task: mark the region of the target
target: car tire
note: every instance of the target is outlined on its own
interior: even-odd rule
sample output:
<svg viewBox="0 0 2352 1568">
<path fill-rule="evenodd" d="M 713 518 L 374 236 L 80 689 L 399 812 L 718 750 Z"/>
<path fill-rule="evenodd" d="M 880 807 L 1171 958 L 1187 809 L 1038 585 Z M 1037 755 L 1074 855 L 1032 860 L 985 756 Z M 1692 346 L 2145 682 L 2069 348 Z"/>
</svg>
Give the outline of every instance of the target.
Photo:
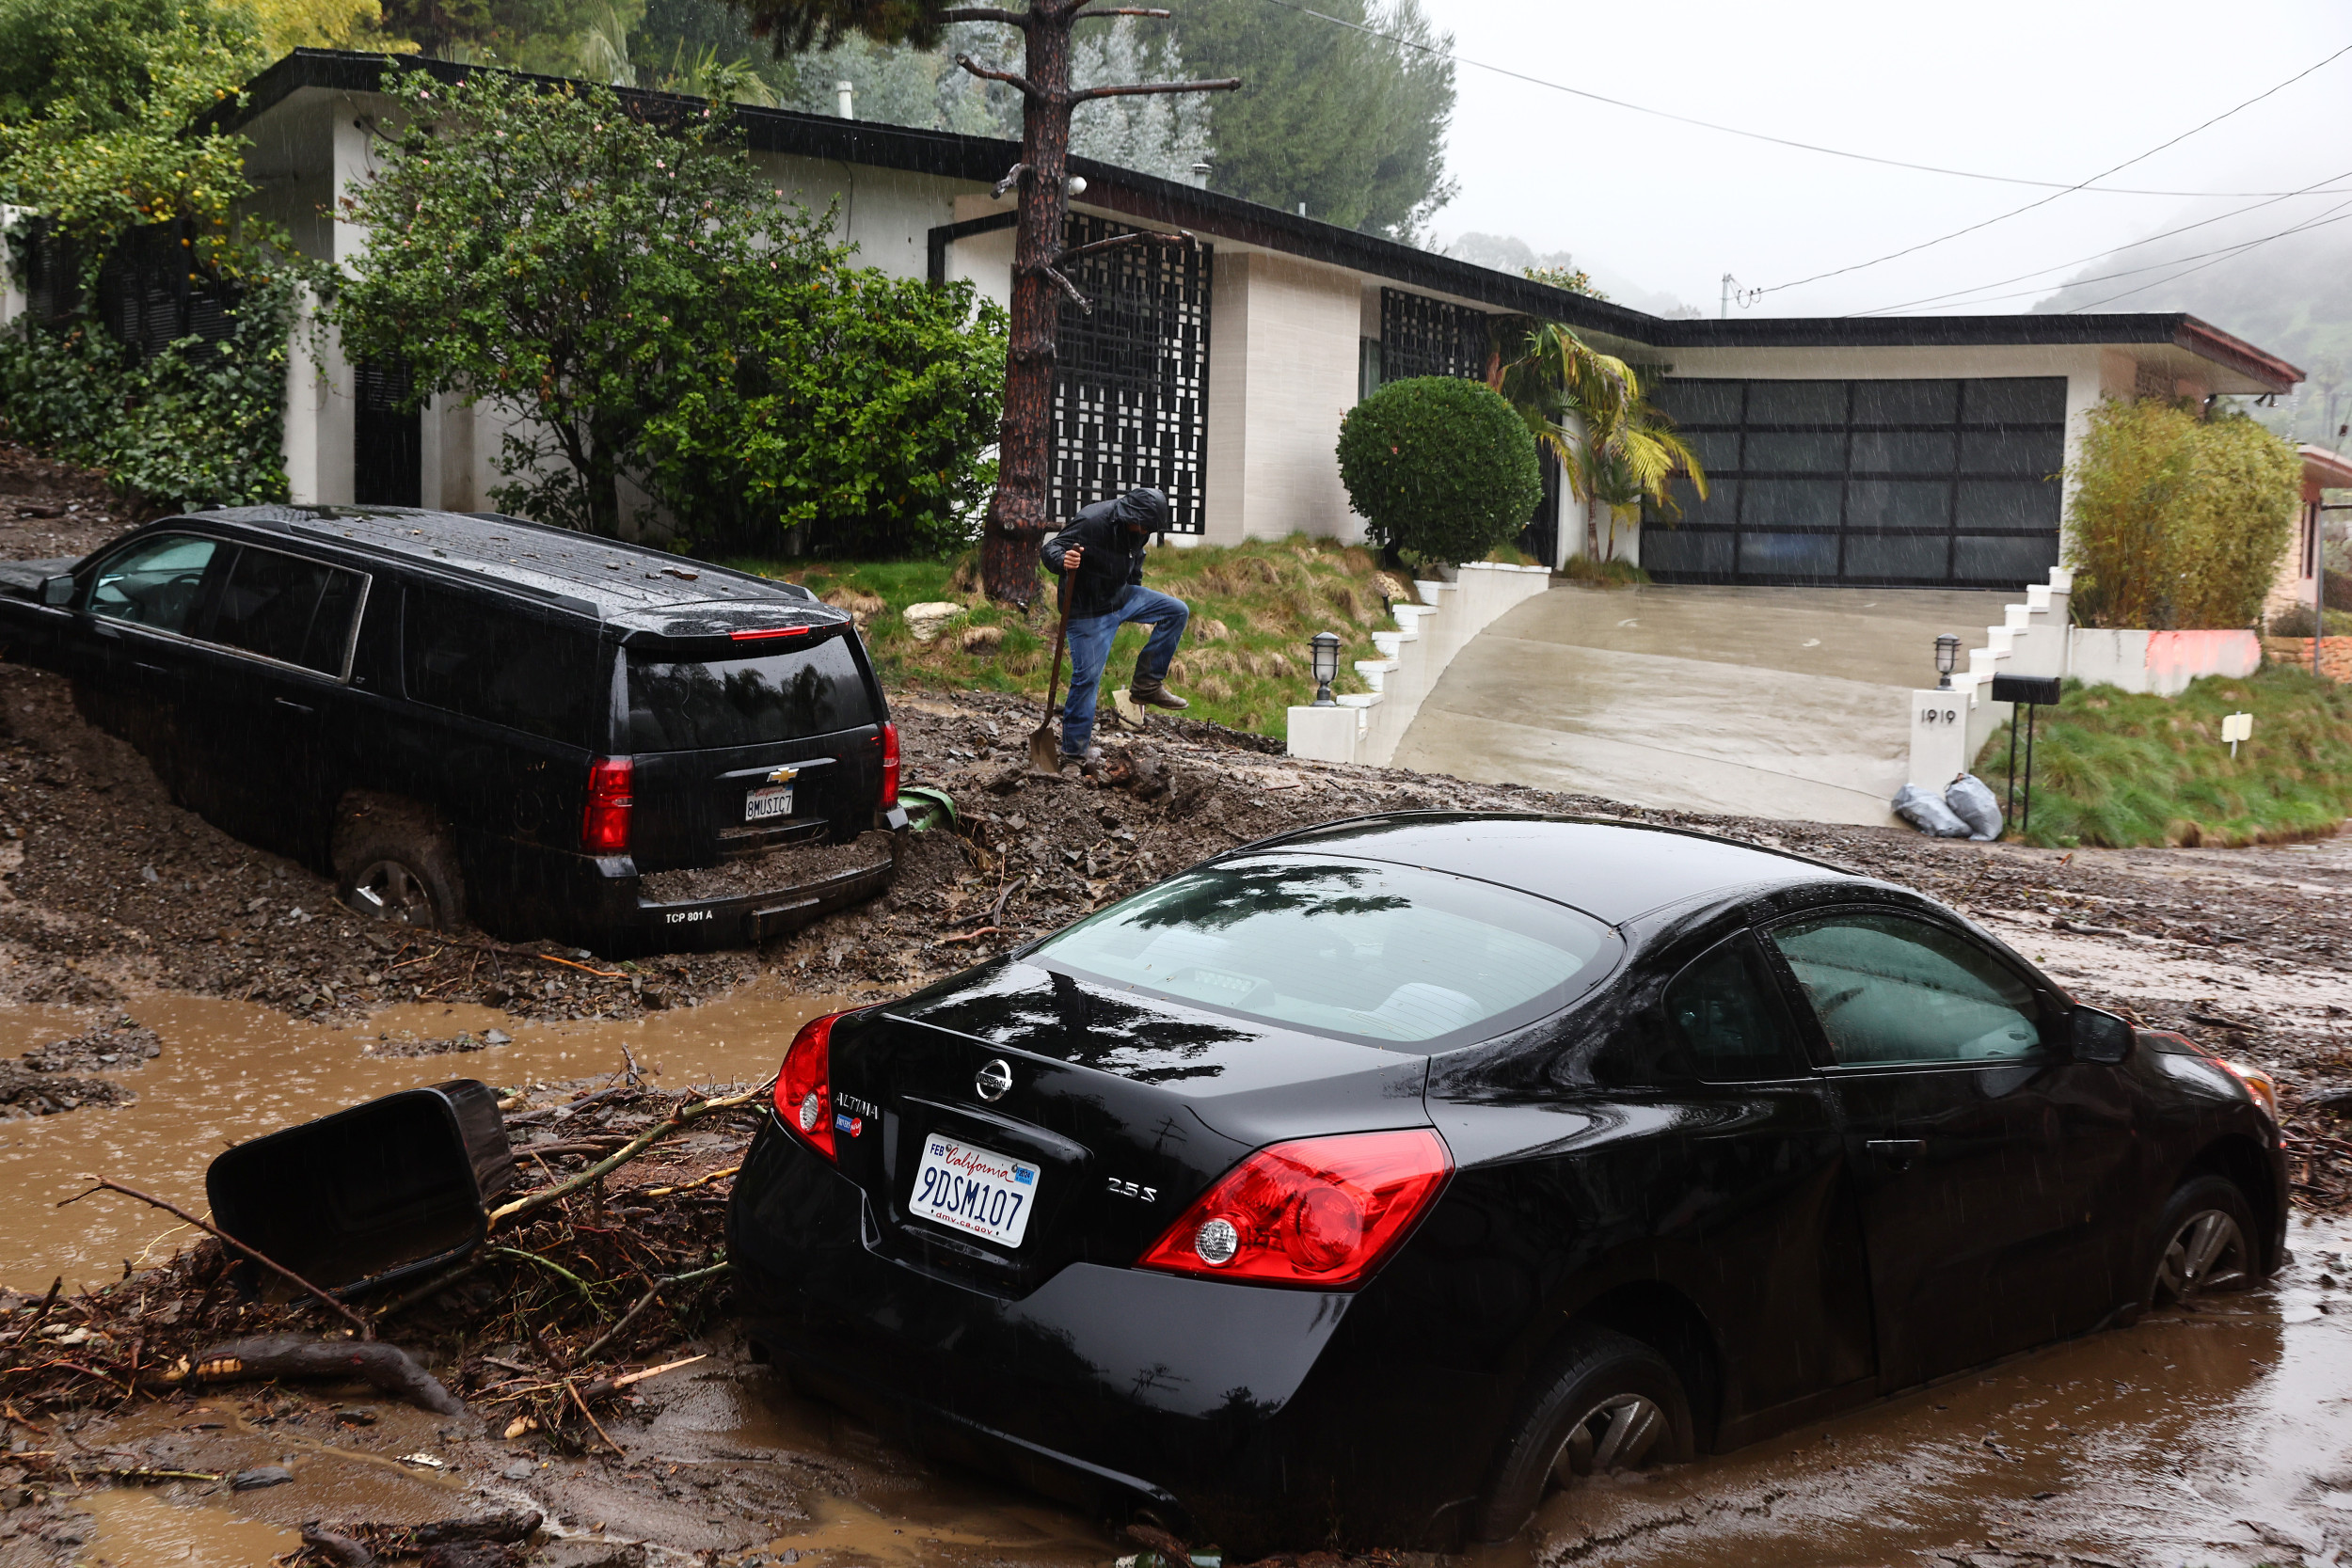
<svg viewBox="0 0 2352 1568">
<path fill-rule="evenodd" d="M 1551 1490 L 1583 1475 L 1691 1458 L 1693 1429 L 1687 1396 L 1670 1363 L 1653 1347 L 1613 1330 L 1587 1325 L 1571 1331 L 1569 1338 L 1545 1362 L 1507 1436 L 1475 1521 L 1478 1540 L 1503 1541 L 1518 1532 Z"/>
<path fill-rule="evenodd" d="M 338 878 L 338 899 L 353 911 L 421 927 L 452 928 L 462 920 L 466 907 L 464 884 L 453 839 L 436 815 L 418 802 L 395 797 L 358 794 L 346 798 L 338 817 L 330 857 Z"/>
<path fill-rule="evenodd" d="M 2257 1232 L 2250 1207 L 2235 1183 L 2217 1174 L 2193 1176 L 2176 1191 L 2161 1213 L 2154 1233 L 2155 1255 L 2143 1295 L 2144 1311 L 2188 1301 L 2199 1295 L 2244 1289 L 2258 1282 L 2263 1275 Z"/>
</svg>

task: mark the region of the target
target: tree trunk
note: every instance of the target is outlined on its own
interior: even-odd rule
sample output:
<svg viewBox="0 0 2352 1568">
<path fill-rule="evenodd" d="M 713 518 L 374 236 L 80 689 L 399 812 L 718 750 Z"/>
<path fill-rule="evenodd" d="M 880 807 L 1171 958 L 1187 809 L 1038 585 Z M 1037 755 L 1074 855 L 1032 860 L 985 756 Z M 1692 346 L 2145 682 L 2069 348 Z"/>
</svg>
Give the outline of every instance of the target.
<svg viewBox="0 0 2352 1568">
<path fill-rule="evenodd" d="M 1037 594 L 1039 546 L 1050 530 L 1052 421 L 1060 290 L 1046 271 L 1064 248 L 1071 117 L 1070 45 L 1075 0 L 1036 0 L 1023 27 L 1025 42 L 1024 74 L 1037 91 L 1026 96 L 1016 248 L 1011 281 L 1010 322 L 997 485 L 985 525 L 982 550 L 983 585 L 990 599 L 1026 607 Z"/>
</svg>

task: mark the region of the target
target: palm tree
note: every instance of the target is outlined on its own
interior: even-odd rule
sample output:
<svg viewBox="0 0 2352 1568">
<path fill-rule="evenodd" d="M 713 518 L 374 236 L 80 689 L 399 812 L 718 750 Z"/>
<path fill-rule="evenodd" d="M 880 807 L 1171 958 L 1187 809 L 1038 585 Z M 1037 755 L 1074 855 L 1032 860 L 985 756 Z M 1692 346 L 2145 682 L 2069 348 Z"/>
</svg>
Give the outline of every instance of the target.
<svg viewBox="0 0 2352 1568">
<path fill-rule="evenodd" d="M 1646 402 L 1638 373 L 1622 360 L 1592 349 L 1569 327 L 1547 321 L 1532 327 L 1518 359 L 1491 366 L 1488 382 L 1517 408 L 1541 448 L 1560 460 L 1569 490 L 1584 506 L 1586 555 L 1597 562 L 1613 557 L 1616 518 L 1647 499 L 1672 518 L 1680 515 L 1670 483 L 1677 474 L 1688 475 L 1701 499 L 1708 495 L 1706 475 L 1697 458 L 1676 433 L 1671 419 Z M 1612 514 L 1605 554 L 1597 507 L 1606 505 Z"/>
</svg>

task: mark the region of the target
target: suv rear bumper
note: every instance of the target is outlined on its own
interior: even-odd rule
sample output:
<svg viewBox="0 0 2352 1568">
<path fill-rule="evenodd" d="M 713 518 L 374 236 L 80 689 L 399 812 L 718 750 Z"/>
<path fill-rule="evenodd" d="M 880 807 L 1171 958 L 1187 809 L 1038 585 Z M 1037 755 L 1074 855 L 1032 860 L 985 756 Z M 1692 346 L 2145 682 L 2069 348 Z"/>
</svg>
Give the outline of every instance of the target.
<svg viewBox="0 0 2352 1568">
<path fill-rule="evenodd" d="M 627 855 L 598 857 L 549 850 L 500 838 L 478 838 L 461 846 L 471 886 L 507 889 L 513 902 L 502 909 L 480 911 L 486 927 L 518 940 L 546 936 L 616 957 L 633 953 L 706 951 L 753 945 L 882 894 L 892 885 L 906 836 L 907 816 L 901 807 L 881 815 L 876 826 L 891 834 L 890 856 L 877 864 L 833 871 L 772 887 L 707 898 L 669 901 L 646 899 L 636 862 Z"/>
</svg>

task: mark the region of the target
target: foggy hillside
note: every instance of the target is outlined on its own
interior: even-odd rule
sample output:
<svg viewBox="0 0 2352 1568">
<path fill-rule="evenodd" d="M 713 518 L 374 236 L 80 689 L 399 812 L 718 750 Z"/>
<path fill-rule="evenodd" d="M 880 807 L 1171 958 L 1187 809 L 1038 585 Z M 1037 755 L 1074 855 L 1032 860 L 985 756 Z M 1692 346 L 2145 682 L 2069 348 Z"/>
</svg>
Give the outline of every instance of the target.
<svg viewBox="0 0 2352 1568">
<path fill-rule="evenodd" d="M 2335 427 L 2352 419 L 2352 211 L 2332 215 L 2324 198 L 2278 204 L 2148 244 L 2129 246 L 2080 269 L 2058 292 L 2033 304 L 2033 312 L 2185 311 L 2300 367 L 2311 379 L 2275 408 L 2253 410 L 2265 423 L 2296 438 L 2335 444 Z M 2172 230 L 2209 214 L 2191 211 L 2159 227 Z M 2301 231 L 2257 242 L 2305 224 Z"/>
</svg>

